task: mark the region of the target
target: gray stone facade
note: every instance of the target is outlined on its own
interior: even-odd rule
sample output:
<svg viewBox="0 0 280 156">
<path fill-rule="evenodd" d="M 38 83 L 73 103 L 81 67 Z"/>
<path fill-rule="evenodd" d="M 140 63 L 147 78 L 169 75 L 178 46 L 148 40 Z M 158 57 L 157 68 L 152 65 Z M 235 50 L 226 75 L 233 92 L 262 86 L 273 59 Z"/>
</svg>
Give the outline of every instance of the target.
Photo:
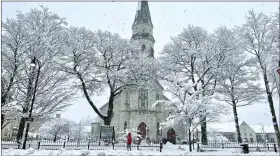
<svg viewBox="0 0 280 156">
<path fill-rule="evenodd" d="M 145 138 L 149 138 L 153 140 L 157 140 L 163 138 L 167 138 L 167 132 L 169 128 L 159 130 L 158 126 L 167 116 L 169 112 L 162 113 L 161 106 L 151 108 L 153 104 L 158 100 L 168 100 L 163 94 L 163 87 L 159 84 L 152 89 L 146 90 L 142 90 L 138 88 L 129 88 L 123 91 L 120 95 L 115 98 L 114 103 L 114 116 L 111 123 L 111 126 L 114 126 L 116 137 L 122 136 L 126 125 L 126 130 L 133 129 L 138 129 L 141 123 L 146 125 L 146 133 Z M 147 1 L 138 2 L 138 7 L 135 18 L 132 28 L 132 36 L 131 41 L 136 43 L 137 41 L 143 52 L 148 54 L 147 57 L 154 57 L 154 51 L 153 49 L 155 41 L 153 35 L 153 27 L 152 23 L 149 9 Z M 98 138 L 99 134 L 100 126 L 104 125 L 102 118 L 97 117 L 97 119 L 92 125 L 92 138 Z M 184 138 L 185 133 L 183 128 L 177 127 L 172 127 L 175 131 L 175 135 Z M 107 114 L 108 104 L 106 104 L 99 109 L 103 114 Z"/>
</svg>

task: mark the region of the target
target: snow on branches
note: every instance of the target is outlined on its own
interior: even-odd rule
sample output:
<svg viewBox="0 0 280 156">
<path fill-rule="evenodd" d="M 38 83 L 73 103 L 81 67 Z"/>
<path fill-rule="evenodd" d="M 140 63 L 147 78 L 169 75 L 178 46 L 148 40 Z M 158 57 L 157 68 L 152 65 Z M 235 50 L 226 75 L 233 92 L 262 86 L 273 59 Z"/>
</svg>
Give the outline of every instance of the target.
<svg viewBox="0 0 280 156">
<path fill-rule="evenodd" d="M 69 134 L 70 126 L 70 121 L 67 120 L 62 118 L 57 118 L 50 120 L 45 123 L 40 127 L 38 131 L 40 135 L 41 138 L 52 139 L 53 139 L 54 142 L 60 137 L 64 135 L 65 136 Z"/>
<path fill-rule="evenodd" d="M 202 119 L 206 117 L 207 118 L 206 122 L 211 121 L 215 121 L 219 120 L 220 115 L 224 113 L 225 113 L 225 107 L 223 104 L 216 100 L 211 96 L 200 96 L 199 98 L 199 94 L 201 94 L 201 91 L 197 91 L 197 92 L 191 95 L 185 94 L 185 90 L 176 88 L 173 89 L 177 91 L 170 91 L 170 92 L 173 96 L 173 101 L 164 101 L 162 100 L 157 102 L 153 104 L 153 107 L 160 105 L 162 109 L 164 114 L 168 114 L 166 120 L 161 123 L 160 126 L 162 128 L 172 127 L 176 126 L 183 127 L 185 126 L 191 128 L 191 132 L 192 131 L 200 124 L 206 121 L 202 121 Z"/>
<path fill-rule="evenodd" d="M 65 51 L 61 60 L 60 60 L 61 68 L 73 78 L 72 80 L 75 84 L 75 86 L 82 90 L 83 93 L 91 106 L 98 115 L 98 116 L 104 120 L 106 124 L 110 124 L 113 114 L 113 104 L 114 98 L 118 95 L 125 89 L 129 87 L 145 84 L 151 79 L 156 71 L 155 69 L 154 60 L 140 54 L 140 50 L 136 45 L 125 39 L 123 39 L 117 34 L 113 34 L 107 31 L 103 32 L 99 30 L 95 32 L 93 32 L 84 28 L 77 28 L 71 27 L 64 32 L 64 45 Z M 109 89 L 110 93 L 107 115 L 101 113 L 92 101 L 90 97 L 93 93 L 103 92 L 105 89 Z"/>
</svg>

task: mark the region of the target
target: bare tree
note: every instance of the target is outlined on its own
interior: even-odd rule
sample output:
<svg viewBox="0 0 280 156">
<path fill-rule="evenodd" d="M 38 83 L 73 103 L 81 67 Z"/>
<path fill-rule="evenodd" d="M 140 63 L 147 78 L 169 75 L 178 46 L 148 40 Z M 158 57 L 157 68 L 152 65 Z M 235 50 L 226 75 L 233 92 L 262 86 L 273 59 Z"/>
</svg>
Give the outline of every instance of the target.
<svg viewBox="0 0 280 156">
<path fill-rule="evenodd" d="M 92 32 L 83 28 L 70 28 L 65 33 L 65 52 L 61 60 L 62 64 L 62 70 L 68 73 L 72 76 L 75 86 L 82 90 L 83 93 L 90 105 L 100 118 L 104 120 L 105 125 L 110 125 L 113 115 L 113 105 L 115 97 L 119 95 L 123 90 L 130 86 L 136 86 L 141 82 L 146 82 L 156 70 L 151 70 L 153 59 L 149 59 L 145 57 L 140 56 L 137 48 L 127 40 L 121 39 L 119 35 L 106 32 L 96 31 L 98 32 Z M 90 97 L 93 94 L 97 92 L 101 92 L 105 89 L 109 89 L 110 95 L 108 102 L 108 108 L 106 116 L 100 112 L 100 111 L 92 101 Z"/>
<path fill-rule="evenodd" d="M 2 22 L 2 44 L 1 48 L 2 54 L 1 83 L 1 108 L 3 108 L 9 103 L 15 100 L 13 94 L 15 89 L 16 77 L 17 76 L 19 71 L 23 70 L 24 66 L 21 64 L 21 60 L 19 60 L 19 58 L 23 58 L 25 53 L 27 52 L 28 48 L 25 44 L 30 41 L 26 32 L 26 27 L 25 29 L 24 25 L 26 21 L 21 17 L 23 16 L 20 12 L 17 16 L 17 20 L 13 19 L 7 19 L 6 22 Z M 5 116 L 6 112 L 2 110 L 1 117 L 1 128 L 3 128 L 10 122 L 8 121 L 3 125 L 6 120 L 5 121 Z"/>
<path fill-rule="evenodd" d="M 38 77 L 37 91 L 35 95 L 36 97 L 32 114 L 33 117 L 45 117 L 55 112 L 60 111 L 69 105 L 68 100 L 73 97 L 73 93 L 67 85 L 67 75 L 59 70 L 58 71 L 57 57 L 61 50 L 61 37 L 59 32 L 63 30 L 66 23 L 64 18 L 61 18 L 57 15 L 48 11 L 46 7 L 41 7 L 41 9 L 31 9 L 30 12 L 24 14 L 19 12 L 16 19 L 9 19 L 3 24 L 5 32 L 3 35 L 3 41 L 7 46 L 16 45 L 20 48 L 11 47 L 7 49 L 7 53 L 14 49 L 18 49 L 17 54 L 16 51 L 4 57 L 5 65 L 4 70 L 8 70 L 17 68 L 16 74 L 13 81 L 13 93 L 11 96 L 15 102 L 16 100 L 18 105 L 22 107 L 21 112 L 19 128 L 17 136 L 18 142 L 22 137 L 26 118 L 30 109 L 30 104 L 35 88 L 35 77 Z M 37 57 L 36 67 L 30 68 L 30 64 L 33 57 Z M 23 40 L 17 41 L 18 38 Z M 8 56 L 11 55 L 13 59 Z M 13 28 L 15 30 L 9 30 Z"/>
<path fill-rule="evenodd" d="M 42 125 L 39 129 L 40 137 L 44 138 L 53 139 L 54 142 L 56 142 L 57 138 L 62 135 L 67 135 L 69 133 L 70 127 L 70 121 L 62 118 L 56 118 L 49 121 L 48 121 Z"/>
<path fill-rule="evenodd" d="M 272 95 L 276 87 L 272 69 L 277 66 L 277 60 L 273 59 L 274 54 L 276 54 L 277 50 L 276 46 L 278 43 L 276 42 L 279 35 L 279 31 L 274 31 L 278 28 L 274 21 L 273 23 L 272 17 L 266 15 L 262 13 L 255 13 L 254 11 L 250 11 L 246 17 L 246 24 L 242 25 L 239 29 L 239 34 L 242 45 L 245 51 L 255 57 L 258 63 L 258 68 L 261 73 L 265 87 L 266 92 L 271 114 L 272 116 L 272 120 L 275 132 L 277 137 L 278 147 L 280 147 L 280 134 L 274 107 Z"/>
<path fill-rule="evenodd" d="M 166 128 L 175 126 L 180 127 L 184 129 L 187 128 L 188 132 L 188 140 L 191 140 L 191 135 L 198 126 L 207 119 L 206 122 L 211 122 L 220 120 L 220 116 L 226 112 L 225 105 L 221 104 L 211 96 L 206 96 L 208 95 L 197 97 L 203 91 L 202 88 L 198 87 L 197 92 L 193 92 L 190 96 L 188 93 L 194 88 L 192 82 L 182 84 L 178 86 L 178 81 L 185 78 L 178 76 L 173 76 L 173 83 L 168 82 L 164 85 L 169 89 L 165 89 L 173 96 L 173 101 L 159 101 L 152 106 L 161 105 L 162 111 L 163 109 L 163 114 L 170 112 L 166 120 L 160 123 L 161 128 Z M 190 152 L 191 150 L 191 144 L 189 144 Z M 171 78 L 171 75 L 168 76 Z"/>
<path fill-rule="evenodd" d="M 262 125 L 261 130 L 260 128 L 262 142 L 265 144 L 267 139 L 268 139 L 267 135 L 266 130 L 263 124 Z"/>
<path fill-rule="evenodd" d="M 204 30 L 200 27 L 188 26 L 189 27 L 176 37 L 172 38 L 172 42 L 164 47 L 162 60 L 165 64 L 169 64 L 169 69 L 174 72 L 178 74 L 184 75 L 184 79 L 178 81 L 178 85 L 188 82 L 192 82 L 193 89 L 186 92 L 189 95 L 191 95 L 198 91 L 198 87 L 202 86 L 203 91 L 196 96 L 204 96 L 208 95 L 213 94 L 216 86 L 216 81 L 217 71 L 224 57 L 225 50 L 219 47 L 212 35 L 208 35 L 206 30 Z M 206 118 L 201 121 L 202 141 L 205 145 L 207 142 Z M 161 76 L 165 80 L 170 81 L 168 78 Z"/>
<path fill-rule="evenodd" d="M 255 60 L 248 58 L 246 54 L 242 50 L 240 47 L 236 37 L 233 32 L 225 28 L 219 28 L 216 32 L 218 38 L 223 39 L 223 46 L 225 50 L 226 48 L 226 53 L 227 57 L 223 61 L 222 65 L 219 70 L 217 77 L 217 83 L 218 87 L 216 89 L 217 94 L 216 97 L 218 100 L 223 101 L 232 106 L 237 134 L 237 139 L 240 144 L 242 141 L 240 134 L 238 119 L 237 107 L 245 106 L 253 103 L 258 101 L 262 99 L 262 93 L 260 86 L 256 81 L 258 80 L 258 72 L 253 68 L 255 64 Z"/>
</svg>

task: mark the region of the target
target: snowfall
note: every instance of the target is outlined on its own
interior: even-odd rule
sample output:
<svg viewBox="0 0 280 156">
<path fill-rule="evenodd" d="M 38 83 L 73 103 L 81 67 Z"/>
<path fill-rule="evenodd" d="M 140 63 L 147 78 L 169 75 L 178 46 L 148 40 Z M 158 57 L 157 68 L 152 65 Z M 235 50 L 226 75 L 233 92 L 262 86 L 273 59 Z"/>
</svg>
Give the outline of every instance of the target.
<svg viewBox="0 0 280 156">
<path fill-rule="evenodd" d="M 241 150 L 223 150 L 219 149 L 219 151 L 207 152 L 199 152 L 195 151 L 189 152 L 188 149 L 188 145 L 175 145 L 169 144 L 167 143 L 163 148 L 163 149 L 162 153 L 156 150 L 140 150 L 132 149 L 132 151 L 122 150 L 68 150 L 63 149 L 57 150 L 37 150 L 30 148 L 26 150 L 14 149 L 2 149 L 2 155 L 5 156 L 18 156 L 22 155 L 31 156 L 42 156 L 75 156 L 106 156 L 123 155 L 121 156 L 130 155 L 150 155 L 148 156 L 155 155 L 166 155 L 170 156 L 174 155 L 179 156 L 192 155 L 213 156 L 226 156 L 253 155 L 266 155 L 268 156 L 279 155 L 279 151 L 278 153 L 272 152 L 251 152 L 247 154 L 243 154 L 242 155 Z"/>
</svg>

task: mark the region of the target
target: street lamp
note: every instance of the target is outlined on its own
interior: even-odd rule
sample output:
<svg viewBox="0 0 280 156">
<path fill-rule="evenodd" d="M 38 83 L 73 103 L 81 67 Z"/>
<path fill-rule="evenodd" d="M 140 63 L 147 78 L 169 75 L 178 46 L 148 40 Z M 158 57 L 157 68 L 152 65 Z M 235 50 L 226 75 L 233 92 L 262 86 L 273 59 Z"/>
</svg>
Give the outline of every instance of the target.
<svg viewBox="0 0 280 156">
<path fill-rule="evenodd" d="M 31 103 L 30 109 L 29 111 L 29 115 L 27 119 L 26 120 L 26 121 L 30 121 L 29 122 L 27 122 L 26 130 L 25 135 L 24 141 L 23 143 L 23 147 L 21 148 L 26 149 L 26 143 L 28 135 L 28 131 L 30 126 L 30 122 L 31 121 L 33 121 L 32 114 L 33 107 L 36 95 L 36 93 L 38 82 L 39 77 L 40 73 L 41 65 L 39 60 L 35 57 L 34 57 L 31 62 L 30 66 L 35 67 L 36 67 L 36 61 L 38 65 L 37 77 L 36 75 L 36 77 L 34 89 L 33 93 L 33 97 Z"/>
</svg>

